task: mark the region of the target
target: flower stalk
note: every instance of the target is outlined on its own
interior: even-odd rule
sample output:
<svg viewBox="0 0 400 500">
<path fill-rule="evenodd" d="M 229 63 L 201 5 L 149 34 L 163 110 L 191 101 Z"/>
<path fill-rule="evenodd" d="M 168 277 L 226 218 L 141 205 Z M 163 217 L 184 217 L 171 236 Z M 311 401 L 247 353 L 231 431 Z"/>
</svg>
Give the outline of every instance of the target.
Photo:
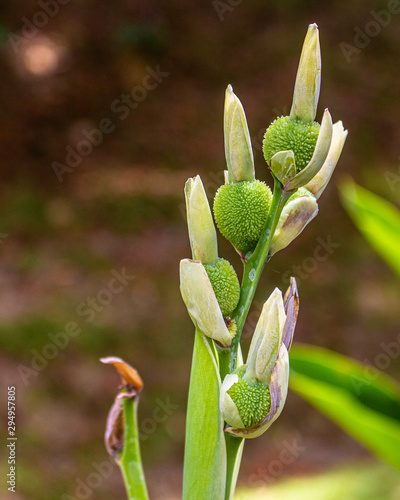
<svg viewBox="0 0 400 500">
<path fill-rule="evenodd" d="M 233 266 L 218 255 L 217 236 L 210 206 L 200 176 L 192 177 L 186 182 L 185 191 L 188 230 L 192 257 L 180 260 L 180 292 L 195 329 L 193 354 L 188 398 L 183 483 L 183 500 L 233 500 L 245 439 L 255 438 L 266 432 L 282 412 L 288 391 L 289 357 L 299 306 L 296 282 L 293 277 L 284 298 L 277 287 L 265 303 L 255 329 L 246 362 L 242 358 L 240 344 L 241 335 L 265 265 L 275 254 L 288 246 L 318 213 L 317 201 L 328 184 L 342 151 L 348 133 L 340 121 L 334 124 L 328 109 L 324 111 L 321 124 L 315 121 L 320 90 L 321 62 L 318 26 L 311 23 L 305 38 L 296 79 L 290 116 L 277 118 L 267 129 L 264 137 L 263 152 L 274 182 L 273 193 L 266 183 L 256 179 L 250 134 L 243 106 L 230 85 L 226 89 L 224 113 L 224 138 L 226 163 L 225 182 L 217 191 L 213 206 L 215 222 L 222 235 L 231 243 L 239 255 L 244 267 L 240 285 Z M 110 413 L 106 433 L 106 446 L 121 468 L 129 499 L 147 500 L 147 491 L 141 464 L 137 427 L 138 395 L 143 385 L 136 371 L 118 358 L 107 358 L 104 362 L 115 365 L 120 374 L 123 385 Z"/>
<path fill-rule="evenodd" d="M 290 194 L 283 191 L 283 185 L 278 179 L 274 178 L 274 188 L 271 208 L 260 239 L 253 254 L 244 262 L 244 269 L 241 287 L 241 296 L 237 308 L 233 314 L 233 318 L 237 326 L 237 332 L 233 340 L 230 352 L 226 354 L 229 358 L 229 371 L 231 372 L 235 370 L 237 366 L 237 353 L 241 334 L 257 288 L 263 270 L 279 219 L 285 203 L 289 199 Z M 222 378 L 228 373 L 221 373 Z"/>
</svg>

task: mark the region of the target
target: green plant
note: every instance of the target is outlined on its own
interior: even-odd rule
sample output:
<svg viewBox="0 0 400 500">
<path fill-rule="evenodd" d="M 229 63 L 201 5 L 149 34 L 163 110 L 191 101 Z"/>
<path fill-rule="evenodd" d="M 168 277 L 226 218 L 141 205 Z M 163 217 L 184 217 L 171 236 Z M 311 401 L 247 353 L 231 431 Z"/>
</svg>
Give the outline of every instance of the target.
<svg viewBox="0 0 400 500">
<path fill-rule="evenodd" d="M 341 153 L 347 134 L 340 121 L 333 125 L 329 110 L 324 110 L 321 126 L 315 122 L 320 86 L 321 63 L 318 27 L 313 23 L 308 29 L 299 64 L 290 116 L 281 118 L 267 129 L 264 140 L 265 157 L 274 181 L 273 194 L 266 184 L 256 179 L 251 141 L 243 106 L 229 85 L 226 91 L 224 118 L 225 152 L 227 167 L 225 184 L 216 193 L 213 209 L 217 226 L 238 252 L 243 265 L 243 274 L 240 286 L 234 270 L 230 263 L 219 257 L 216 232 L 211 211 L 200 176 L 189 179 L 184 187 L 192 259 L 183 259 L 180 264 L 180 285 L 182 297 L 195 327 L 195 336 L 187 412 L 183 489 L 183 500 L 227 500 L 233 498 L 245 440 L 262 435 L 279 416 L 284 406 L 288 389 L 289 357 L 299 306 L 296 283 L 293 277 L 285 295 L 276 287 L 265 303 L 255 330 L 246 362 L 241 358 L 240 337 L 265 264 L 275 254 L 293 241 L 318 212 L 317 200 L 327 185 Z M 111 436 L 118 434 L 117 445 L 110 449 L 121 467 L 129 496 L 137 483 L 138 493 L 128 498 L 147 498 L 137 445 L 134 410 L 141 385 L 135 376 L 133 381 L 123 376 L 123 388 L 110 414 L 108 429 Z M 118 360 L 118 371 L 127 364 Z"/>
</svg>

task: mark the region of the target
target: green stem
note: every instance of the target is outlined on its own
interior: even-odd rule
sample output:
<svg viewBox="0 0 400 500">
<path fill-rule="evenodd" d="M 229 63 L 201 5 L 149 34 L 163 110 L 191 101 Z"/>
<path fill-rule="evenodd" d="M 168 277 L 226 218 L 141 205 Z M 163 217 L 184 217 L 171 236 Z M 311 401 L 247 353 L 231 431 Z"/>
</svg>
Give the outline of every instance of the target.
<svg viewBox="0 0 400 500">
<path fill-rule="evenodd" d="M 274 178 L 274 188 L 273 197 L 270 210 L 264 227 L 262 235 L 253 253 L 245 263 L 241 289 L 241 293 L 240 300 L 236 309 L 233 314 L 233 318 L 236 322 L 237 326 L 237 332 L 231 346 L 230 355 L 229 373 L 235 371 L 237 364 L 237 353 L 242 330 L 256 291 L 268 254 L 271 243 L 284 205 L 291 194 L 283 191 L 283 187 L 280 181 Z"/>
<path fill-rule="evenodd" d="M 124 423 L 124 446 L 122 455 L 118 463 L 121 469 L 128 497 L 128 500 L 149 500 L 141 459 L 137 421 L 138 397 L 123 399 Z"/>
<path fill-rule="evenodd" d="M 270 210 L 260 239 L 253 253 L 245 262 L 242 282 L 241 287 L 241 294 L 239 303 L 232 317 L 236 322 L 237 328 L 237 332 L 232 342 L 231 348 L 227 350 L 218 350 L 220 365 L 221 381 L 228 373 L 232 373 L 237 368 L 237 357 L 241 334 L 259 282 L 282 210 L 291 193 L 284 192 L 281 182 L 274 177 L 274 188 L 273 197 Z M 231 500 L 233 498 L 237 477 L 239 470 L 244 443 L 244 439 L 231 436 L 226 434 L 225 436 L 227 459 L 226 484 L 225 493 L 225 500 Z"/>
<path fill-rule="evenodd" d="M 229 500 L 233 499 L 234 494 L 243 450 L 245 440 L 242 438 L 235 437 L 225 432 L 226 451 L 227 461 L 226 485 L 225 494 L 225 500 Z"/>
<path fill-rule="evenodd" d="M 219 366 L 219 370 L 221 378 L 222 382 L 226 374 L 230 373 L 230 369 L 231 349 L 229 348 L 223 348 L 216 345 L 217 352 L 218 354 Z"/>
</svg>

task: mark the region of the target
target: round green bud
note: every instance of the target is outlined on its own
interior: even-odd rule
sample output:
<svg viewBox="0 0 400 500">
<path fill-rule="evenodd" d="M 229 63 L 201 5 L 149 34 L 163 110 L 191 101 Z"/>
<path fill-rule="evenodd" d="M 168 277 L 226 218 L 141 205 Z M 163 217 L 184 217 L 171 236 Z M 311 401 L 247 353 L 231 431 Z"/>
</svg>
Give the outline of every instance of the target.
<svg viewBox="0 0 400 500">
<path fill-rule="evenodd" d="M 211 283 L 223 316 L 228 317 L 235 309 L 239 301 L 240 295 L 240 285 L 235 271 L 231 264 L 226 259 L 219 258 L 215 264 L 210 264 L 204 265 L 206 271 Z"/>
<path fill-rule="evenodd" d="M 261 381 L 256 381 L 253 383 L 249 383 L 242 378 L 246 369 L 245 364 L 237 369 L 234 373 L 238 375 L 239 379 L 227 392 L 237 407 L 240 417 L 245 427 L 250 427 L 255 425 L 262 421 L 265 416 L 269 413 L 271 406 L 271 398 L 269 389 Z"/>
<path fill-rule="evenodd" d="M 254 249 L 261 235 L 271 205 L 272 195 L 270 188 L 262 181 L 256 180 L 254 181 L 245 181 L 237 183 L 229 183 L 222 186 L 218 189 L 214 201 L 214 214 L 217 225 L 222 235 L 244 254 Z"/>
<path fill-rule="evenodd" d="M 297 173 L 306 167 L 312 157 L 319 134 L 320 124 L 316 122 L 304 122 L 301 120 L 294 120 L 287 116 L 282 116 L 273 121 L 266 131 L 263 142 L 263 151 L 264 157 L 268 165 L 270 165 L 270 160 L 277 152 L 291 150 L 294 152 Z"/>
</svg>

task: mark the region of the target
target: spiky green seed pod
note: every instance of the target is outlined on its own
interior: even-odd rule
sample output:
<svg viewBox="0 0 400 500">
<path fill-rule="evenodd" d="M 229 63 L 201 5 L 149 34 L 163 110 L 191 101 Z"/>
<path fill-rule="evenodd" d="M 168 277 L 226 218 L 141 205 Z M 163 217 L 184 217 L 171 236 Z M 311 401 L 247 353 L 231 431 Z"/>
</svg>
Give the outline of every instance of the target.
<svg viewBox="0 0 400 500">
<path fill-rule="evenodd" d="M 271 205 L 272 195 L 270 188 L 262 181 L 257 180 L 249 182 L 247 181 L 235 183 L 229 183 L 220 187 L 215 196 L 213 209 L 216 223 L 222 235 L 244 254 L 254 249 L 260 237 Z"/>
<path fill-rule="evenodd" d="M 263 143 L 263 151 L 264 157 L 268 165 L 270 165 L 270 160 L 277 152 L 282 151 L 292 150 L 295 156 L 296 172 L 298 173 L 307 166 L 313 154 L 318 137 L 320 128 L 320 124 L 316 122 L 304 122 L 300 120 L 294 120 L 287 116 L 282 116 L 273 121 L 265 133 Z"/>
<path fill-rule="evenodd" d="M 215 264 L 208 264 L 204 266 L 215 294 L 223 316 L 225 317 L 229 317 L 236 307 L 239 301 L 240 295 L 240 285 L 235 271 L 231 264 L 226 259 L 219 258 Z"/>
<path fill-rule="evenodd" d="M 244 365 L 235 370 L 234 374 L 238 375 L 238 381 L 231 386 L 227 393 L 230 397 L 236 406 L 241 420 L 245 428 L 253 426 L 257 424 L 269 413 L 271 406 L 271 398 L 269 389 L 262 382 L 258 381 L 250 383 L 242 378 L 245 372 L 246 366 Z"/>
</svg>

